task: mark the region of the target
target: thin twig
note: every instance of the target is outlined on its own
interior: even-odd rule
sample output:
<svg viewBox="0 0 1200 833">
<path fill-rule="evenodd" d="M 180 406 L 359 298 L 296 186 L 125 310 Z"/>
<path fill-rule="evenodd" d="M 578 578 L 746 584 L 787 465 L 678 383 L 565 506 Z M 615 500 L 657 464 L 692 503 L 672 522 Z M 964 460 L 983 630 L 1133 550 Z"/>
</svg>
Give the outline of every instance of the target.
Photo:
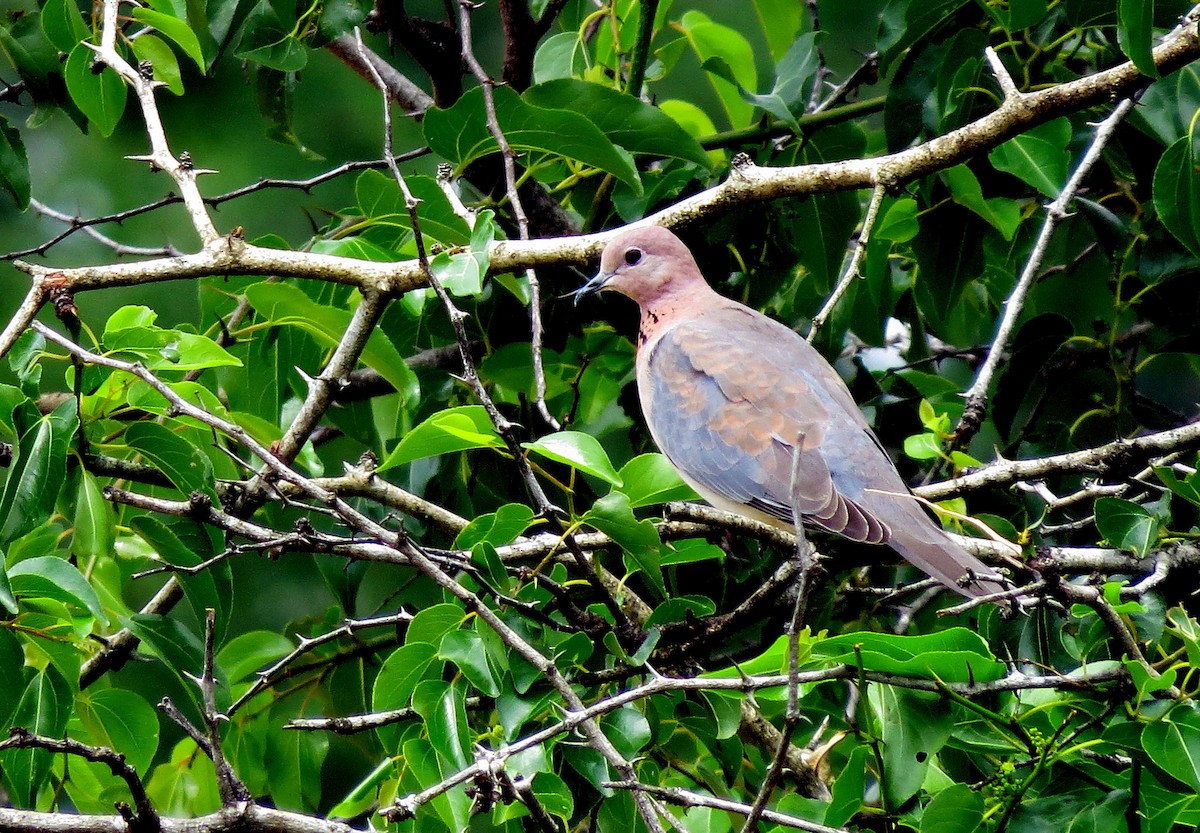
<svg viewBox="0 0 1200 833">
<path fill-rule="evenodd" d="M 530 240 L 529 222 L 518 192 L 516 176 L 516 153 L 509 143 L 499 123 L 494 100 L 494 81 L 486 72 L 473 53 L 471 14 L 476 5 L 470 0 L 458 0 L 462 57 L 480 84 L 483 94 L 487 125 L 501 152 L 507 195 L 517 222 L 520 240 Z M 547 424 L 557 431 L 561 428 L 558 422 L 550 413 L 546 401 L 546 384 L 542 350 L 542 329 L 540 303 L 540 286 L 535 270 L 531 267 L 524 270 L 530 293 L 531 347 L 535 386 L 536 408 Z"/>
<path fill-rule="evenodd" d="M 855 278 L 860 278 L 859 268 L 868 247 L 871 231 L 878 215 L 886 189 L 883 185 L 876 185 L 871 196 L 856 243 L 849 261 L 833 291 L 819 311 L 813 318 L 807 340 L 812 343 Z"/>
<path fill-rule="evenodd" d="M 1068 216 L 1068 207 L 1094 164 L 1100 159 L 1104 149 L 1120 123 L 1132 109 L 1135 103 L 1134 98 L 1126 98 L 1098 125 L 1092 141 L 1076 168 L 1056 198 L 1048 205 L 1045 220 L 1020 276 L 1004 304 L 1004 313 L 985 360 L 974 381 L 965 394 L 966 401 L 963 414 L 956 429 L 956 445 L 963 448 L 981 427 L 986 409 L 990 386 L 1024 308 L 1024 303 L 1038 273 L 1054 232 L 1060 222 Z"/>
</svg>

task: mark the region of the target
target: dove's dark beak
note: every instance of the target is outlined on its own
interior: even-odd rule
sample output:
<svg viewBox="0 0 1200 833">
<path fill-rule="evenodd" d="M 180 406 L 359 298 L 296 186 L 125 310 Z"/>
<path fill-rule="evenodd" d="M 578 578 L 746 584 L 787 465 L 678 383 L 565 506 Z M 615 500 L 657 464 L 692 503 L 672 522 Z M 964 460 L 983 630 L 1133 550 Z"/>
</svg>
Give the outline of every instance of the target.
<svg viewBox="0 0 1200 833">
<path fill-rule="evenodd" d="M 574 303 L 576 307 L 581 300 L 597 293 L 604 289 L 606 285 L 613 277 L 613 273 L 598 272 L 574 293 Z"/>
</svg>

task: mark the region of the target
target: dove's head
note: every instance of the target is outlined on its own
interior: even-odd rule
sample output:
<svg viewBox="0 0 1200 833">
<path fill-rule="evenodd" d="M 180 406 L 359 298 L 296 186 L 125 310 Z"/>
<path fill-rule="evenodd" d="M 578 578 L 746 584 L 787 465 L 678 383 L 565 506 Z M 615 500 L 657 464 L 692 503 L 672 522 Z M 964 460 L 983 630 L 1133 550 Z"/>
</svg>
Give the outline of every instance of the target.
<svg viewBox="0 0 1200 833">
<path fill-rule="evenodd" d="M 575 301 L 604 290 L 614 290 L 632 299 L 645 309 L 667 300 L 680 300 L 707 287 L 691 253 L 684 243 L 669 230 L 658 226 L 648 226 L 627 231 L 613 238 L 603 249 L 599 272 L 575 293 Z"/>
</svg>

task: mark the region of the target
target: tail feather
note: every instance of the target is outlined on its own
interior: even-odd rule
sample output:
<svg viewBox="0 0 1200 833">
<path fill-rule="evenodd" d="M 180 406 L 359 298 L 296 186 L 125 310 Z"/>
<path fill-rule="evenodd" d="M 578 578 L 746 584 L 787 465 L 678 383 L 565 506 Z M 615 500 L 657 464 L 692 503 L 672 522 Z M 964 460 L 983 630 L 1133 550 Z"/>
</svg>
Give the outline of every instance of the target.
<svg viewBox="0 0 1200 833">
<path fill-rule="evenodd" d="M 888 519 L 891 535 L 887 543 L 912 564 L 966 597 L 974 598 L 1002 591 L 1010 585 L 1006 579 L 967 551 L 931 520 L 914 502 L 910 511 L 904 511 L 900 518 Z"/>
</svg>

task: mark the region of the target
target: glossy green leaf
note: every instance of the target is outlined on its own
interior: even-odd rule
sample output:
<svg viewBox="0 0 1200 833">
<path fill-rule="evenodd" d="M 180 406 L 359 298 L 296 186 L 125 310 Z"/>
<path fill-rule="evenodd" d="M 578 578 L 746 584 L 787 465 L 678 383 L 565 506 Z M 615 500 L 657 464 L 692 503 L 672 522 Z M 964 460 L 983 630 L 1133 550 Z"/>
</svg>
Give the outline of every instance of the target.
<svg viewBox="0 0 1200 833">
<path fill-rule="evenodd" d="M 71 690 L 56 670 L 47 669 L 32 676 L 22 692 L 11 720 L 11 725 L 21 726 L 35 734 L 53 738 L 62 738 L 71 710 Z M 0 769 L 13 789 L 9 799 L 18 807 L 32 808 L 39 790 L 50 773 L 51 752 L 41 749 L 16 749 L 0 752 Z"/>
<path fill-rule="evenodd" d="M 531 154 L 558 156 L 610 173 L 634 189 L 640 188 L 640 179 L 628 156 L 619 153 L 611 141 L 593 124 L 585 118 L 569 111 L 540 108 L 526 103 L 509 87 L 497 87 L 494 91 L 496 117 L 508 143 L 513 149 Z M 486 123 L 482 89 L 477 87 L 467 92 L 449 109 L 432 108 L 426 113 L 423 125 L 426 140 L 434 152 L 456 164 L 460 169 L 477 159 L 498 152 L 498 146 Z"/>
<path fill-rule="evenodd" d="M 186 496 L 198 491 L 215 499 L 217 495 L 214 471 L 210 459 L 198 448 L 164 425 L 156 422 L 142 421 L 129 426 L 124 435 L 125 442 L 166 475 L 173 485 Z"/>
<path fill-rule="evenodd" d="M 694 500 L 698 497 L 692 488 L 682 481 L 678 473 L 665 456 L 659 453 L 647 453 L 634 458 L 617 472 L 621 485 L 620 489 L 627 497 L 632 508 L 636 508 L 680 500 Z"/>
<path fill-rule="evenodd" d="M 792 45 L 802 26 L 804 11 L 800 4 L 787 0 L 753 0 L 753 5 L 763 34 L 767 40 L 771 53 L 776 60 L 780 60 Z"/>
<path fill-rule="evenodd" d="M 660 551 L 662 546 L 657 530 L 649 520 L 638 520 L 633 514 L 627 498 L 622 493 L 615 491 L 597 501 L 581 520 L 608 535 L 621 546 L 654 589 L 662 596 L 666 593 L 661 567 Z"/>
<path fill-rule="evenodd" d="M 79 470 L 79 483 L 75 497 L 75 514 L 73 520 L 72 554 L 83 558 L 106 557 L 113 553 L 116 529 L 116 520 L 112 507 L 106 499 L 96 477 L 86 470 Z"/>
<path fill-rule="evenodd" d="M 452 452 L 481 448 L 504 448 L 504 442 L 497 433 L 483 406 L 460 406 L 435 413 L 406 434 L 380 467 L 381 471 L 418 459 Z"/>
<path fill-rule="evenodd" d="M 882 754 L 884 771 L 890 773 L 884 784 L 891 806 L 900 806 L 920 789 L 933 758 L 949 738 L 954 726 L 954 717 L 948 705 L 940 701 L 936 694 L 912 691 L 879 684 L 868 689 L 870 700 L 882 727 L 883 750 Z"/>
<path fill-rule="evenodd" d="M 959 165 L 941 172 L 943 177 L 950 189 L 956 202 L 972 211 L 999 231 L 1006 240 L 1011 240 L 1020 222 L 1020 208 L 1010 200 L 1001 198 L 984 198 L 980 184 L 974 173 L 965 165 Z"/>
<path fill-rule="evenodd" d="M 355 184 L 355 194 L 358 209 L 368 221 L 369 229 L 386 228 L 394 231 L 393 245 L 412 232 L 412 221 L 402 193 L 395 179 L 379 171 L 368 170 L 360 174 Z M 450 247 L 469 243 L 472 233 L 463 219 L 457 215 L 441 188 L 431 176 L 408 176 L 406 181 L 414 197 L 420 201 L 417 210 L 421 231 L 426 238 Z"/>
<path fill-rule="evenodd" d="M 527 103 L 543 108 L 572 111 L 584 116 L 603 131 L 613 143 L 636 155 L 640 154 L 691 161 L 705 168 L 710 167 L 711 161 L 699 143 L 673 119 L 659 109 L 631 96 L 620 93 L 610 87 L 579 80 L 563 78 L 530 87 L 522 96 Z"/>
<path fill-rule="evenodd" d="M 430 263 L 431 271 L 447 291 L 456 296 L 473 296 L 481 292 L 490 261 L 488 248 L 497 237 L 493 211 L 485 210 L 478 215 L 469 246 L 464 250 L 449 250 L 438 253 Z"/>
<path fill-rule="evenodd" d="M 229 608 L 233 601 L 228 579 L 229 563 L 221 563 L 193 574 L 182 574 L 177 575 L 197 619 L 203 622 L 206 609 L 213 609 L 217 613 L 215 633 L 218 645 L 222 642 L 229 620 Z M 205 557 L 189 548 L 173 531 L 157 518 L 152 516 L 134 517 L 130 522 L 130 528 L 154 549 L 160 561 L 183 568 L 194 568 L 204 561 Z M 226 574 L 226 582 L 219 586 L 217 579 L 218 572 Z"/>
<path fill-rule="evenodd" d="M 620 477 L 610 460 L 607 453 L 595 437 L 577 431 L 561 431 L 547 435 L 535 441 L 521 444 L 524 448 L 548 459 L 565 464 L 582 472 L 599 478 L 619 488 L 622 484 Z"/>
<path fill-rule="evenodd" d="M 439 645 L 446 634 L 462 626 L 465 614 L 462 608 L 455 604 L 443 603 L 430 606 L 418 611 L 409 624 L 405 637 L 405 644 L 424 643 L 435 646 Z"/>
<path fill-rule="evenodd" d="M 1118 548 L 1128 550 L 1140 556 L 1145 556 L 1158 537 L 1159 527 L 1157 519 L 1145 508 L 1129 501 L 1111 497 L 1101 497 L 1095 503 L 1096 527 L 1110 544 Z"/>
<path fill-rule="evenodd" d="M 746 699 L 744 694 L 719 691 L 703 691 L 702 696 L 712 712 L 716 722 L 715 738 L 721 741 L 735 736 L 741 726 L 742 718 L 742 704 Z"/>
<path fill-rule="evenodd" d="M 587 50 L 586 45 L 577 32 L 559 32 L 545 39 L 538 47 L 534 57 L 533 68 L 533 76 L 535 84 L 540 84 L 556 79 L 571 79 L 582 73 L 587 61 Z"/>
<path fill-rule="evenodd" d="M 1168 773 L 1188 785 L 1194 790 L 1200 791 L 1200 712 L 1191 704 L 1176 706 L 1166 717 L 1148 724 L 1142 732 L 1142 747 L 1153 762 Z"/>
<path fill-rule="evenodd" d="M 829 826 L 842 827 L 862 810 L 864 806 L 868 781 L 867 761 L 871 750 L 865 744 L 855 747 L 850 753 L 844 766 L 840 768 L 831 790 L 831 800 L 823 822 Z"/>
<path fill-rule="evenodd" d="M 81 43 L 72 50 L 64 67 L 67 89 L 74 103 L 105 137 L 112 134 L 124 111 L 126 100 L 126 85 L 111 67 L 105 67 L 97 73 L 92 70 L 96 52 Z"/>
<path fill-rule="evenodd" d="M 996 169 L 1013 174 L 1048 197 L 1057 197 L 1068 179 L 1069 148 L 1072 131 L 1070 121 L 1065 118 L 1059 118 L 1024 132 L 1000 145 L 990 152 L 988 158 Z"/>
<path fill-rule="evenodd" d="M 524 504 L 513 503 L 501 506 L 496 512 L 483 514 L 476 518 L 457 535 L 454 544 L 456 549 L 470 549 L 478 543 L 485 541 L 495 546 L 501 546 L 511 543 L 514 539 L 528 528 L 535 518 L 533 511 Z"/>
<path fill-rule="evenodd" d="M 983 795 L 964 784 L 955 784 L 936 794 L 926 807 L 921 818 L 920 833 L 973 833 L 983 821 L 984 803 Z"/>
<path fill-rule="evenodd" d="M 61 53 L 69 54 L 83 41 L 90 37 L 91 32 L 85 23 L 78 7 L 74 0 L 48 0 L 42 8 L 41 19 L 42 29 L 50 43 Z"/>
<path fill-rule="evenodd" d="M 442 639 L 439 650 L 439 657 L 454 664 L 474 687 L 487 696 L 492 697 L 498 696 L 501 689 L 495 670 L 491 667 L 483 641 L 479 635 L 469 630 L 456 630 L 448 633 Z"/>
<path fill-rule="evenodd" d="M 413 692 L 418 684 L 426 675 L 427 670 L 438 654 L 436 646 L 425 643 L 409 643 L 396 649 L 388 656 L 374 682 L 371 701 L 372 708 L 377 711 L 381 711 L 406 707 L 410 705 Z"/>
<path fill-rule="evenodd" d="M 4 562 L 2 551 L 0 551 L 0 607 L 12 614 L 18 613 L 18 604 L 17 599 L 12 589 L 10 580 Z M 4 712 L 0 709 L 0 715 Z"/>
<path fill-rule="evenodd" d="M 283 635 L 270 631 L 258 630 L 240 634 L 233 638 L 221 648 L 216 657 L 216 661 L 231 684 L 235 684 L 251 677 L 258 671 L 289 654 L 295 646 Z"/>
<path fill-rule="evenodd" d="M 269 758 L 271 762 L 267 775 L 273 802 L 282 809 L 289 809 L 310 813 L 315 812 L 320 806 L 323 785 L 322 766 L 329 748 L 329 736 L 324 733 L 299 731 L 269 733 L 267 741 Z"/>
<path fill-rule="evenodd" d="M 1126 54 L 1142 74 L 1152 78 L 1158 78 L 1160 74 L 1154 62 L 1153 53 L 1153 21 L 1155 4 L 1154 0 L 1118 0 L 1118 42 L 1122 51 Z"/>
<path fill-rule="evenodd" d="M 145 775 L 158 748 L 159 736 L 159 723 L 156 711 L 142 696 L 123 689 L 111 688 L 88 692 L 80 697 L 76 712 L 88 734 L 87 743 L 121 751 L 127 761 L 140 775 Z"/>
<path fill-rule="evenodd" d="M 131 14 L 134 19 L 155 29 L 167 38 L 176 43 L 202 72 L 205 68 L 205 62 L 198 38 L 186 22 L 167 14 L 146 8 L 134 8 Z"/>
<path fill-rule="evenodd" d="M 155 80 L 163 83 L 169 91 L 177 95 L 183 95 L 184 89 L 181 73 L 177 58 L 167 43 L 154 35 L 146 33 L 141 35 L 132 41 L 132 49 L 139 62 L 148 61 L 152 67 Z"/>
<path fill-rule="evenodd" d="M 707 76 L 722 105 L 731 126 L 735 128 L 744 126 L 749 122 L 754 108 L 743 100 L 737 86 L 747 90 L 757 90 L 757 75 L 753 51 L 748 41 L 740 32 L 715 22 L 701 11 L 689 10 L 681 16 L 676 25 L 683 33 L 688 43 L 702 64 L 717 59 L 726 67 L 736 84 L 710 71 Z"/>
<path fill-rule="evenodd" d="M 125 625 L 142 643 L 141 650 L 157 658 L 183 682 L 189 694 L 199 703 L 200 692 L 192 682 L 203 670 L 203 645 L 199 636 L 187 628 L 176 619 L 156 614 L 137 613 L 125 620 Z M 221 679 L 220 693 L 223 698 L 228 698 L 228 690 Z"/>
<path fill-rule="evenodd" d="M 53 556 L 40 556 L 21 561 L 7 569 L 13 593 L 19 598 L 47 598 L 74 605 L 88 611 L 100 624 L 106 624 L 108 620 L 94 590 L 77 568 L 65 559 Z"/>
<path fill-rule="evenodd" d="M 1172 143 L 1161 156 L 1156 167 L 1153 179 L 1153 193 L 1154 205 L 1164 224 L 1174 237 L 1195 256 L 1200 257 L 1200 178 L 1196 177 L 1197 159 L 1194 138 L 1189 134 Z"/>
<path fill-rule="evenodd" d="M 315 302 L 298 287 L 281 283 L 259 283 L 246 288 L 245 293 L 257 310 L 268 320 L 278 326 L 292 326 L 308 332 L 330 348 L 336 346 L 350 323 L 352 315 L 349 311 Z M 415 375 L 395 346 L 381 329 L 377 328 L 372 331 L 361 354 L 362 362 L 373 369 L 394 386 L 405 402 L 415 402 L 419 394 L 419 384 Z"/>
<path fill-rule="evenodd" d="M 190 371 L 218 367 L 241 367 L 241 362 L 213 340 L 205 336 L 181 330 L 162 328 L 154 324 L 158 314 L 143 305 L 130 305 L 117 310 L 107 320 L 103 337 L 104 346 L 114 352 L 130 354 L 148 368 L 154 370 Z"/>
<path fill-rule="evenodd" d="M 0 115 L 0 188 L 7 192 L 12 196 L 20 210 L 25 210 L 29 205 L 31 193 L 30 173 L 28 159 L 24 143 L 18 130 L 10 126 L 6 118 Z"/>
<path fill-rule="evenodd" d="M 67 449 L 76 429 L 75 399 L 65 400 L 54 412 L 39 419 L 25 431 L 16 450 L 16 458 L 8 469 L 8 475 L 0 501 L 0 541 L 9 542 L 31 531 L 47 521 L 53 509 L 59 488 L 64 480 Z"/>
<path fill-rule="evenodd" d="M 465 768 L 470 762 L 469 748 L 471 737 L 465 709 L 465 687 L 460 681 L 449 683 L 439 679 L 426 679 L 419 683 L 413 693 L 413 708 L 424 719 L 431 744 L 436 751 L 445 774 Z"/>
<path fill-rule="evenodd" d="M 934 678 L 947 682 L 981 682 L 999 679 L 1005 675 L 1005 666 L 993 656 L 985 640 L 978 634 L 965 628 L 957 627 L 929 634 L 903 635 L 868 632 L 846 633 L 817 640 L 813 646 L 813 654 L 839 662 L 857 666 L 861 655 L 862 666 L 867 670 L 926 678 Z"/>
</svg>

